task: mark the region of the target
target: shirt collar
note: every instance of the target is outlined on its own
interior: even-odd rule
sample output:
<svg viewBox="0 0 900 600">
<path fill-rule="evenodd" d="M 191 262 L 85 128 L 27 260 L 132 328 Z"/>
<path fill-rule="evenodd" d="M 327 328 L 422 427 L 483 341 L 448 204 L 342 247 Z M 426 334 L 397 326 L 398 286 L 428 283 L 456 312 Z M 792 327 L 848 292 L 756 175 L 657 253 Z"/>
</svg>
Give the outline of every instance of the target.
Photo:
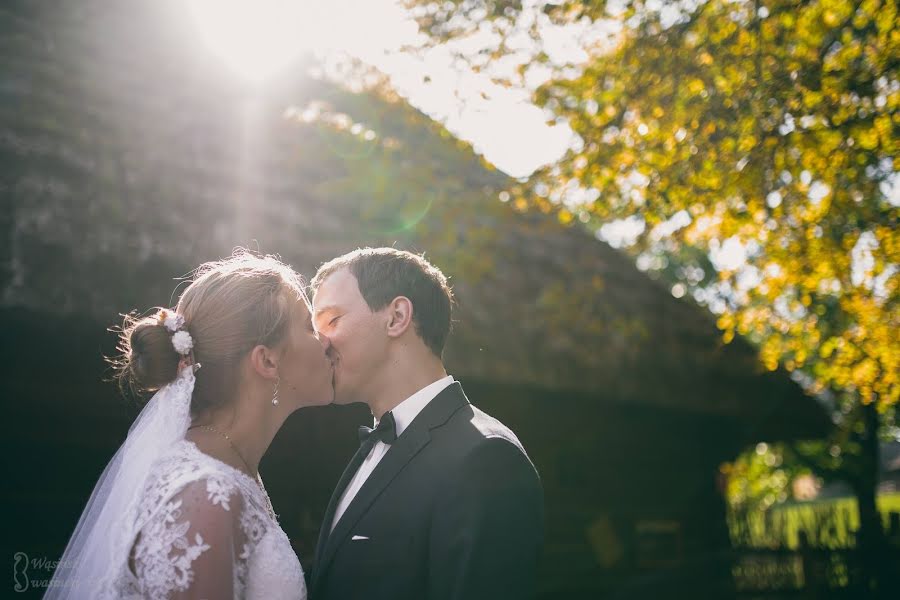
<svg viewBox="0 0 900 600">
<path fill-rule="evenodd" d="M 435 398 L 438 394 L 455 381 L 453 376 L 449 375 L 430 384 L 416 392 L 398 405 L 391 411 L 395 421 L 396 435 L 400 436 L 409 425 L 431 400 Z M 375 425 L 379 422 L 376 420 Z"/>
</svg>

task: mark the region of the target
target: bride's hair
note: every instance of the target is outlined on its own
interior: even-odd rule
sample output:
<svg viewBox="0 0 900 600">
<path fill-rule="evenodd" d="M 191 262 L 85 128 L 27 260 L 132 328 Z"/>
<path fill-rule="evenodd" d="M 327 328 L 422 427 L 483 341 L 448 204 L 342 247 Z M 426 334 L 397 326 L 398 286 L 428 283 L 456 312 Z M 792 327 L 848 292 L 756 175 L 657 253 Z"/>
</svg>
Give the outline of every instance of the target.
<svg viewBox="0 0 900 600">
<path fill-rule="evenodd" d="M 239 361 L 256 345 L 274 346 L 288 333 L 292 304 L 305 296 L 304 282 L 295 271 L 272 255 L 260 256 L 244 248 L 238 248 L 229 259 L 204 263 L 193 272 L 191 282 L 180 297 L 175 311 L 184 317 L 184 328 L 193 338 L 193 360 L 202 366 L 197 372 L 190 412 L 195 415 L 227 403 L 237 386 Z M 121 353 L 113 362 L 121 390 L 143 397 L 176 379 L 180 357 L 173 346 L 172 333 L 158 320 L 158 308 L 142 315 L 127 315 L 120 331 L 118 349 Z"/>
</svg>

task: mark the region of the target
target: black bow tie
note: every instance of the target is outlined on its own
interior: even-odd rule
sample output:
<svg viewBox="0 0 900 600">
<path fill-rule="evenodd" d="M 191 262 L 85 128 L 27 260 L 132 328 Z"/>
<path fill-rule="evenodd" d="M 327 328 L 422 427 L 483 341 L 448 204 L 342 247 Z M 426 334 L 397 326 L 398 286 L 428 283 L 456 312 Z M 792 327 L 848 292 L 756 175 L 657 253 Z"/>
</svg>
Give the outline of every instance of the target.
<svg viewBox="0 0 900 600">
<path fill-rule="evenodd" d="M 371 444 L 380 441 L 386 444 L 392 444 L 397 438 L 395 421 L 391 412 L 387 412 L 380 420 L 377 427 L 373 428 L 365 426 L 360 426 L 358 432 L 360 443 L 364 443 L 371 438 Z"/>
</svg>

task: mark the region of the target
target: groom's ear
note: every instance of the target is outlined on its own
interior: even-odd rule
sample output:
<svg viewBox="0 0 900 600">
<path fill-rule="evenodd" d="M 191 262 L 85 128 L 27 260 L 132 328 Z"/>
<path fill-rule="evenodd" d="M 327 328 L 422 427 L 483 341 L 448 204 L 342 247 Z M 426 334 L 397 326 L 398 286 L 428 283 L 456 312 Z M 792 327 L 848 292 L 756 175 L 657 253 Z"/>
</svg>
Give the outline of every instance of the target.
<svg viewBox="0 0 900 600">
<path fill-rule="evenodd" d="M 278 375 L 278 365 L 277 358 L 274 351 L 269 347 L 260 344 L 254 347 L 251 351 L 249 357 L 251 368 L 259 375 L 267 379 L 275 379 Z"/>
<path fill-rule="evenodd" d="M 412 303 L 406 296 L 398 296 L 391 301 L 386 309 L 387 317 L 387 333 L 389 337 L 399 337 L 405 333 L 412 323 L 413 309 Z"/>
</svg>

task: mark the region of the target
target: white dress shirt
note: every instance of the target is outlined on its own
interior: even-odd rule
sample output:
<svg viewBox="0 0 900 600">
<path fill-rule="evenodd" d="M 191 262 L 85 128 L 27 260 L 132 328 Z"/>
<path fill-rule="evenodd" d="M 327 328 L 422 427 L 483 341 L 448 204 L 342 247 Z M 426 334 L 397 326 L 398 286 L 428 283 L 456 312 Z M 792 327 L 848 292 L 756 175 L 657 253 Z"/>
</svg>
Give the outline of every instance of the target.
<svg viewBox="0 0 900 600">
<path fill-rule="evenodd" d="M 391 412 L 395 420 L 396 434 L 398 438 L 420 412 L 442 391 L 456 380 L 451 376 L 446 376 L 421 389 L 395 407 Z M 378 440 L 373 447 L 346 488 L 336 509 L 331 527 L 332 531 L 348 507 L 377 465 L 391 447 Z M 379 423 L 376 419 L 375 426 Z"/>
</svg>

